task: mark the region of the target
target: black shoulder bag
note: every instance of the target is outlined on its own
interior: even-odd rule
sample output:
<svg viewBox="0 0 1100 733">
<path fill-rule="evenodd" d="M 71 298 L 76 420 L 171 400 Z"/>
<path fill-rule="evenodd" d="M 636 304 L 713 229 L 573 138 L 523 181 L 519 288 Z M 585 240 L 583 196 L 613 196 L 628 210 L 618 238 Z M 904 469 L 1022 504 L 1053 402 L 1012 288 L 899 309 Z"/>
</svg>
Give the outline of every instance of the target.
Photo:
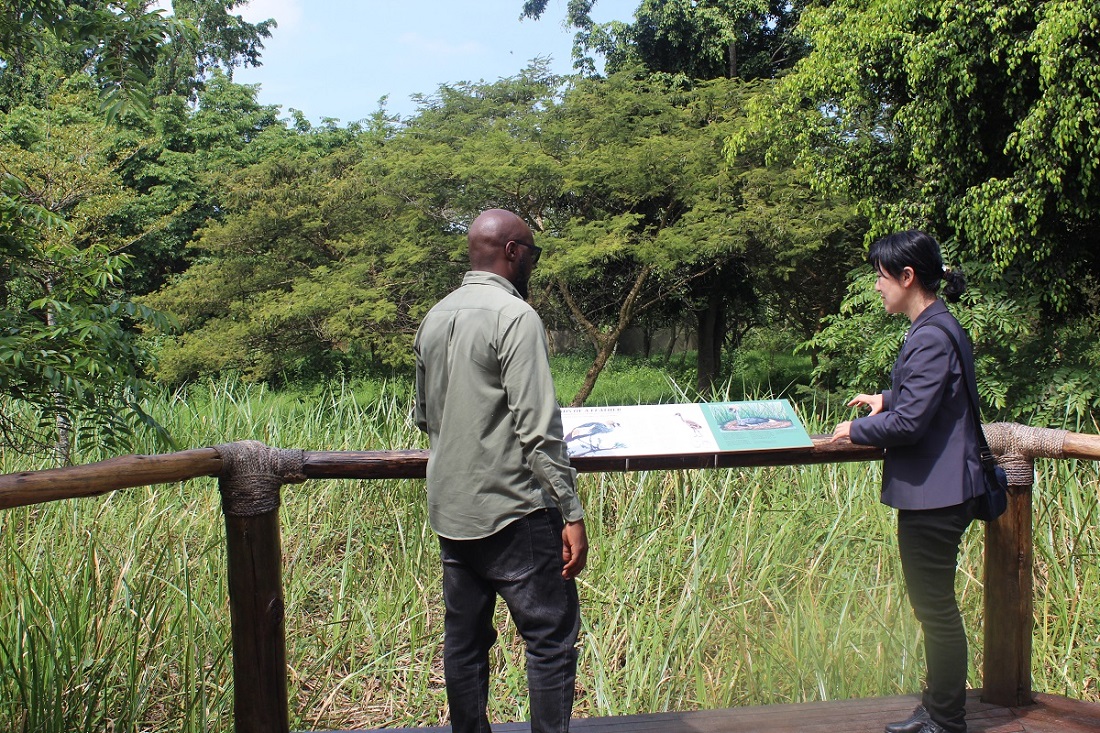
<svg viewBox="0 0 1100 733">
<path fill-rule="evenodd" d="M 983 431 L 975 387 L 975 381 L 969 373 L 956 336 L 945 325 L 929 320 L 926 325 L 935 326 L 945 333 L 953 345 L 961 365 L 971 408 L 971 412 L 980 450 L 980 457 L 984 470 L 986 489 L 985 493 L 978 497 L 979 501 L 975 517 L 986 522 L 996 520 L 1007 509 L 1007 477 L 1003 468 L 997 464 L 996 459 L 989 447 Z"/>
</svg>

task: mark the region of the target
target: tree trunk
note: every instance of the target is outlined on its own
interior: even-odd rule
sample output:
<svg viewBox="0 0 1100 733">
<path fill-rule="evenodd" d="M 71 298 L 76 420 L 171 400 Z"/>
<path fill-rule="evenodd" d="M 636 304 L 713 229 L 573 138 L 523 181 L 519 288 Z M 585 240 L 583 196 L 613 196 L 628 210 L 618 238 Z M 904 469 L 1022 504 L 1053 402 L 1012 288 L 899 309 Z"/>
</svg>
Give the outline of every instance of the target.
<svg viewBox="0 0 1100 733">
<path fill-rule="evenodd" d="M 592 364 L 587 371 L 584 382 L 570 403 L 570 407 L 580 407 L 591 394 L 600 374 L 606 365 L 614 351 L 619 333 L 615 333 L 614 338 L 600 339 L 603 341 Z"/>
<path fill-rule="evenodd" d="M 60 391 L 54 389 L 53 394 L 54 405 L 57 410 L 55 421 L 55 425 L 57 433 L 57 440 L 54 446 L 55 459 L 58 466 L 66 466 L 71 464 L 71 447 L 72 425 L 67 408 L 65 397 Z M 49 326 L 53 327 L 57 325 L 55 312 L 51 305 L 46 305 L 46 319 Z M 52 280 L 47 277 L 46 284 L 48 293 L 52 292 Z"/>
<path fill-rule="evenodd" d="M 67 411 L 65 399 L 60 392 L 54 391 L 54 404 L 58 410 L 55 420 L 57 435 L 57 441 L 54 446 L 55 459 L 58 466 L 66 466 L 71 465 L 72 451 L 71 437 L 72 433 L 72 424 Z"/>
<path fill-rule="evenodd" d="M 595 346 L 597 356 L 588 371 L 584 383 L 571 402 L 571 406 L 582 406 L 591 393 L 600 374 L 613 353 L 622 334 L 634 321 L 639 314 L 648 308 L 650 304 L 639 305 L 638 300 L 652 270 L 648 265 L 640 269 L 635 278 L 634 284 L 620 307 L 617 322 L 609 332 L 603 332 L 593 323 L 586 318 L 580 306 L 572 295 L 567 284 L 562 280 L 556 281 L 556 285 L 572 315 Z"/>
<path fill-rule="evenodd" d="M 722 350 L 725 338 L 725 314 L 723 295 L 712 286 L 707 293 L 707 305 L 705 309 L 697 311 L 698 327 L 697 389 L 701 397 L 705 398 L 710 396 L 721 373 Z"/>
<path fill-rule="evenodd" d="M 679 337 L 679 326 L 677 323 L 673 323 L 670 327 L 669 341 L 665 350 L 664 359 L 664 364 L 666 368 L 671 364 L 672 357 L 675 352 L 676 344 Z"/>
</svg>

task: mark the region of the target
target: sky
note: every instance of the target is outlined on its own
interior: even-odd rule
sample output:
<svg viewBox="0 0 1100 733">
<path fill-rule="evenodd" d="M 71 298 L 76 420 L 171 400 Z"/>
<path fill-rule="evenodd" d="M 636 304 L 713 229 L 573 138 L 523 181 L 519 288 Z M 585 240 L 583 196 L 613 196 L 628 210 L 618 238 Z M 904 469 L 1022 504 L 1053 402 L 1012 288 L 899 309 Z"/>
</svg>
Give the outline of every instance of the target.
<svg viewBox="0 0 1100 733">
<path fill-rule="evenodd" d="M 572 73 L 572 29 L 564 28 L 567 0 L 550 0 L 541 20 L 518 20 L 524 0 L 253 0 L 235 10 L 251 23 L 273 17 L 279 25 L 264 45 L 260 69 L 236 69 L 233 79 L 239 83 L 260 85 L 258 99 L 261 104 L 280 105 L 284 118 L 294 108 L 315 124 L 326 118 L 338 119 L 341 125 L 367 118 L 378 109 L 381 97 L 388 96 L 386 108 L 392 115 L 411 116 L 418 108 L 410 98 L 414 93 L 433 94 L 441 84 L 492 82 L 518 74 L 533 57 L 550 57 L 554 73 Z M 592 12 L 597 23 L 613 20 L 631 21 L 639 0 L 598 0 Z"/>
</svg>

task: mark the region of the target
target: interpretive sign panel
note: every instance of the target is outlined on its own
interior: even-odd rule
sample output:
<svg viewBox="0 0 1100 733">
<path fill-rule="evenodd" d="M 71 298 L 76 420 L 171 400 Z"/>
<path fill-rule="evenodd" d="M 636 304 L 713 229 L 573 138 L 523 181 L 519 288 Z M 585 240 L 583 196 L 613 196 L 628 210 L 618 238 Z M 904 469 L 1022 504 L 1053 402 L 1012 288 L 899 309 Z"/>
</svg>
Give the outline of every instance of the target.
<svg viewBox="0 0 1100 733">
<path fill-rule="evenodd" d="M 778 450 L 812 447 L 813 443 L 788 401 L 779 399 L 735 402 L 563 408 L 562 415 L 566 443 L 570 457 L 590 455 L 618 456 L 667 455 L 741 451 Z"/>
</svg>

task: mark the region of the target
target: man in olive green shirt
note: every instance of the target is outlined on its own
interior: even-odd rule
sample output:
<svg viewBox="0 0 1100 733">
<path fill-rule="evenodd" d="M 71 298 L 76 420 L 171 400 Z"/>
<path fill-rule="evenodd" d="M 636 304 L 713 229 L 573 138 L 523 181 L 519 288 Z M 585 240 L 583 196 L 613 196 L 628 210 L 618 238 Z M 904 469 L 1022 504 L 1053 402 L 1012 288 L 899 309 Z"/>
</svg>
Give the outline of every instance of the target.
<svg viewBox="0 0 1100 733">
<path fill-rule="evenodd" d="M 471 268 L 460 287 L 435 305 L 425 317 L 416 336 L 416 422 L 428 434 L 431 451 L 427 471 L 429 521 L 440 540 L 445 604 L 444 665 L 452 728 L 455 733 L 487 732 L 488 652 L 497 637 L 492 618 L 497 594 L 503 597 L 526 644 L 532 733 L 566 733 L 574 695 L 579 608 L 574 578 L 586 565 L 588 547 L 581 505 L 575 489 L 576 472 L 569 464 L 549 363 L 546 337 L 541 319 L 525 301 L 531 271 L 541 253 L 528 226 L 516 214 L 495 208 L 482 213 L 469 228 L 468 245 Z"/>
</svg>

